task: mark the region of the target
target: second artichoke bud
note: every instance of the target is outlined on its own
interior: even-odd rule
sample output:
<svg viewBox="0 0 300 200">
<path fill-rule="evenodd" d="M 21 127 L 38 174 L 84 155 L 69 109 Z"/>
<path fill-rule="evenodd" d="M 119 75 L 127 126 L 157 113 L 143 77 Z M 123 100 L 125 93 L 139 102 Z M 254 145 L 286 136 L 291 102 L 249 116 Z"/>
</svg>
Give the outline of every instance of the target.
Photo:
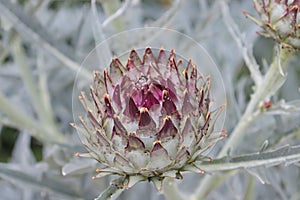
<svg viewBox="0 0 300 200">
<path fill-rule="evenodd" d="M 299 13 L 300 9 L 300 0 L 253 0 L 255 8 L 259 15 L 260 19 L 256 19 L 248 14 L 247 12 L 243 12 L 247 16 L 260 26 L 262 27 L 264 31 L 260 33 L 267 37 L 272 38 L 283 45 L 283 47 L 300 50 L 300 17 Z"/>
<path fill-rule="evenodd" d="M 225 131 L 214 131 L 214 125 L 224 105 L 215 110 L 211 110 L 210 83 L 210 77 L 204 78 L 190 59 L 186 65 L 181 59 L 177 60 L 174 50 L 169 53 L 162 48 L 155 57 L 151 48 L 146 48 L 141 60 L 134 48 L 130 53 L 127 64 L 124 66 L 118 58 L 112 59 L 109 68 L 102 73 L 98 71 L 94 71 L 94 84 L 90 88 L 90 96 L 82 92 L 80 99 L 86 111 L 86 116 L 79 116 L 80 124 L 72 124 L 86 139 L 84 143 L 89 152 L 77 154 L 81 156 L 93 158 L 103 164 L 103 168 L 97 170 L 96 178 L 111 174 L 116 174 L 124 177 L 124 185 L 128 188 L 140 181 L 148 180 L 153 182 L 158 189 L 160 189 L 162 180 L 166 177 L 182 178 L 181 171 L 203 172 L 195 163 L 207 158 L 204 154 L 215 142 L 226 136 Z"/>
</svg>

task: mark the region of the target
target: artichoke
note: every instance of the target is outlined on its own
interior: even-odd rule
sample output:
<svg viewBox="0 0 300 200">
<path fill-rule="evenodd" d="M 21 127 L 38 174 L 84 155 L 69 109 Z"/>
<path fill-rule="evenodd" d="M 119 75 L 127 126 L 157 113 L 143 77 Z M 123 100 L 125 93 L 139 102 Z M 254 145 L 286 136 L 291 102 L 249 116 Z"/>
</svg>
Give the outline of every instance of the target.
<svg viewBox="0 0 300 200">
<path fill-rule="evenodd" d="M 259 15 L 260 19 L 256 19 L 250 15 L 244 10 L 244 14 L 251 19 L 257 24 L 262 27 L 264 31 L 259 33 L 266 37 L 272 38 L 278 42 L 284 46 L 282 47 L 293 49 L 300 50 L 300 16 L 298 15 L 300 10 L 300 0 L 254 0 L 254 6 Z"/>
<path fill-rule="evenodd" d="M 161 48 L 155 55 L 149 46 L 145 51 L 141 60 L 135 49 L 131 50 L 127 64 L 123 65 L 119 58 L 113 58 L 108 69 L 104 70 L 103 74 L 98 71 L 94 71 L 94 82 L 90 89 L 90 97 L 83 91 L 79 97 L 86 111 L 86 116 L 79 116 L 80 123 L 72 124 L 85 139 L 83 143 L 87 149 L 88 153 L 77 153 L 78 156 L 94 158 L 102 164 L 93 178 L 97 178 L 112 174 L 124 176 L 124 185 L 128 188 L 140 181 L 148 180 L 153 182 L 159 190 L 162 182 L 165 177 L 183 178 L 181 172 L 190 171 L 204 173 L 197 165 L 197 161 L 211 159 L 203 154 L 215 143 L 226 136 L 225 131 L 214 131 L 214 125 L 224 105 L 219 106 L 216 110 L 211 110 L 212 101 L 210 97 L 210 77 L 203 77 L 197 70 L 191 59 L 187 62 L 181 59 L 177 60 L 174 49 L 169 52 Z"/>
</svg>

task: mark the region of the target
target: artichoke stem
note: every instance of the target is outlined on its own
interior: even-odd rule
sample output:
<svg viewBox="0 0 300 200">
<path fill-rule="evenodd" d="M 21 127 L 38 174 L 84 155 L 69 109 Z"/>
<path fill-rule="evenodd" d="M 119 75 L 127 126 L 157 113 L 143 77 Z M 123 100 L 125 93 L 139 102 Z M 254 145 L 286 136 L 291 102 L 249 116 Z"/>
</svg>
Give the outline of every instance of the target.
<svg viewBox="0 0 300 200">
<path fill-rule="evenodd" d="M 184 198 L 182 194 L 179 190 L 177 184 L 174 179 L 175 178 L 165 178 L 163 182 L 163 193 L 166 199 L 167 200 L 183 200 L 187 198 L 185 196 Z"/>
<path fill-rule="evenodd" d="M 112 181 L 108 188 L 107 188 L 94 200 L 108 200 L 112 199 L 112 196 L 114 196 L 116 197 L 120 195 L 124 189 L 123 182 L 124 184 L 124 177 L 120 177 Z"/>
<path fill-rule="evenodd" d="M 251 99 L 243 115 L 239 121 L 237 125 L 229 137 L 228 140 L 218 155 L 218 158 L 226 156 L 230 154 L 236 153 L 236 149 L 240 143 L 243 139 L 249 127 L 255 121 L 257 113 L 259 109 L 259 103 L 264 100 L 271 97 L 279 88 L 273 89 L 273 93 L 270 92 L 274 84 L 284 76 L 286 76 L 287 66 L 287 62 L 293 53 L 293 50 L 282 47 L 280 47 L 280 52 L 274 55 L 273 60 L 271 64 L 260 85 L 258 85 L 251 97 Z M 211 176 L 207 176 L 203 179 L 201 183 L 193 195 L 194 199 L 204 199 L 210 192 L 214 188 L 218 185 L 222 183 L 222 181 L 218 181 L 220 177 L 218 179 L 216 174 Z M 215 187 L 209 187 L 213 185 Z"/>
</svg>

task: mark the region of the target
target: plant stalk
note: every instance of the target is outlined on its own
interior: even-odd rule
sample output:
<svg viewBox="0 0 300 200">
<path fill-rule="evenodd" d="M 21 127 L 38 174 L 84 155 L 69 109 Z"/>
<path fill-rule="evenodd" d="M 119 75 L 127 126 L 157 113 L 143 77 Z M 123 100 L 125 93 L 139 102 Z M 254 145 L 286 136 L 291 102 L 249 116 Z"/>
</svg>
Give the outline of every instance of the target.
<svg viewBox="0 0 300 200">
<path fill-rule="evenodd" d="M 281 49 L 281 52 L 274 56 L 273 61 L 262 82 L 256 89 L 254 93 L 251 97 L 251 99 L 241 119 L 238 124 L 234 130 L 231 134 L 227 142 L 218 155 L 218 158 L 228 155 L 227 154 L 229 150 L 233 154 L 237 147 L 247 133 L 247 129 L 255 120 L 255 113 L 259 108 L 259 103 L 263 101 L 263 100 L 267 100 L 279 89 L 282 84 L 278 85 L 278 82 L 285 78 L 286 74 L 282 74 L 281 70 L 285 73 L 287 67 L 286 62 L 291 55 L 292 51 L 285 49 Z M 279 86 L 275 91 L 273 87 L 277 85 Z"/>
<path fill-rule="evenodd" d="M 275 56 L 274 54 L 273 61 L 269 69 L 265 75 L 260 85 L 258 85 L 251 97 L 251 99 L 243 115 L 235 128 L 231 134 L 227 142 L 218 155 L 218 158 L 226 156 L 235 152 L 238 146 L 243 139 L 247 132 L 248 128 L 257 118 L 256 111 L 259 110 L 259 103 L 263 101 L 263 100 L 267 100 L 279 89 L 282 84 L 280 84 L 286 76 L 285 74 L 287 66 L 286 63 L 288 59 L 292 54 L 292 50 L 282 48 Z M 211 190 L 212 186 L 216 186 L 215 179 L 215 175 L 210 176 L 206 176 L 201 182 L 198 188 L 193 196 L 198 200 L 203 199 L 208 195 Z M 279 87 L 274 90 L 274 86 Z"/>
<path fill-rule="evenodd" d="M 175 183 L 174 178 L 165 178 L 163 188 L 163 193 L 166 199 L 167 200 L 182 200 L 186 199 L 183 195 L 178 189 L 176 182 Z"/>
<path fill-rule="evenodd" d="M 119 196 L 124 189 L 123 185 L 124 179 L 124 177 L 120 177 L 112 181 L 112 182 L 109 187 L 102 192 L 95 200 L 108 200 L 112 199 L 113 196 L 117 197 L 118 196 Z"/>
</svg>

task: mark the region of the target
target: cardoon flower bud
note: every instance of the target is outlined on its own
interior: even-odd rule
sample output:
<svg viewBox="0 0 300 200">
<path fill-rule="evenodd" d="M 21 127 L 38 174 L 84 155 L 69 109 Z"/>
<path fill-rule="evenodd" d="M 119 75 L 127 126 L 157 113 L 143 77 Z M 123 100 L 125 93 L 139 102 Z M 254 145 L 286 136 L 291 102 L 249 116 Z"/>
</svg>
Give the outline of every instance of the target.
<svg viewBox="0 0 300 200">
<path fill-rule="evenodd" d="M 145 51 L 143 57 L 139 57 L 137 52 L 133 48 L 125 66 L 118 58 L 112 59 L 109 68 L 102 73 L 94 70 L 94 82 L 89 95 L 82 92 L 80 99 L 86 111 L 86 116 L 79 117 L 81 124 L 73 124 L 77 131 L 86 138 L 85 145 L 89 153 L 79 153 L 78 156 L 91 157 L 102 163 L 104 167 L 97 170 L 96 178 L 111 174 L 116 174 L 124 177 L 124 185 L 128 188 L 140 181 L 148 180 L 153 182 L 159 190 L 162 180 L 166 177 L 182 178 L 181 172 L 188 171 L 204 172 L 194 163 L 207 158 L 204 154 L 214 143 L 226 135 L 224 131 L 214 131 L 214 125 L 224 105 L 215 110 L 211 110 L 210 83 L 210 77 L 204 77 L 198 71 L 196 66 L 190 59 L 185 66 L 183 60 L 177 60 L 174 49 L 169 54 L 162 48 L 156 57 L 149 46 Z"/>
<path fill-rule="evenodd" d="M 299 13 L 300 9 L 300 0 L 253 0 L 255 8 L 259 15 L 260 19 L 256 19 L 248 14 L 247 11 L 243 13 L 264 29 L 263 32 L 260 32 L 262 35 L 267 37 L 272 38 L 283 45 L 283 47 L 295 49 L 300 50 L 300 17 Z"/>
</svg>

